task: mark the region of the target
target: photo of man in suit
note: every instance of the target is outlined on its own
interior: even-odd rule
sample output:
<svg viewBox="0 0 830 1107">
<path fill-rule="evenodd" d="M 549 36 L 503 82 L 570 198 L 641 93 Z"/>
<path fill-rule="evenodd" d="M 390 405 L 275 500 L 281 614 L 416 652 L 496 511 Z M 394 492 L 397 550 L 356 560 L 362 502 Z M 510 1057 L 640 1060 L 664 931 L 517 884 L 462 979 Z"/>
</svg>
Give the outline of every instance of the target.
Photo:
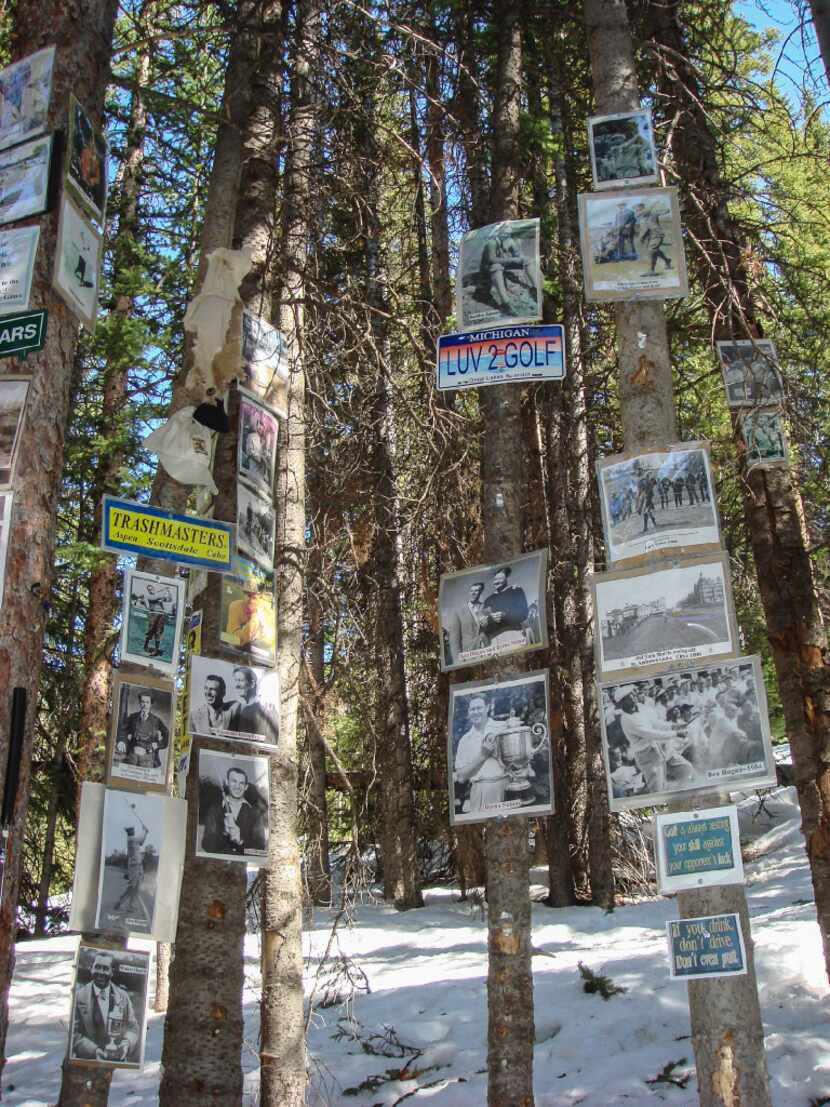
<svg viewBox="0 0 830 1107">
<path fill-rule="evenodd" d="M 144 1010 L 144 995 L 130 994 L 127 989 L 114 983 L 113 978 L 123 960 L 144 962 L 144 972 L 139 969 L 130 976 L 143 985 L 142 991 L 146 991 L 148 954 L 131 952 L 111 951 L 80 946 L 73 1006 L 73 1016 L 69 1059 L 93 1061 L 106 1065 L 121 1065 L 138 1068 L 140 1063 L 141 1026 L 135 1010 L 137 1003 L 143 1022 Z M 89 970 L 88 982 L 78 984 Z M 91 971 L 86 968 L 91 958 Z"/>
</svg>

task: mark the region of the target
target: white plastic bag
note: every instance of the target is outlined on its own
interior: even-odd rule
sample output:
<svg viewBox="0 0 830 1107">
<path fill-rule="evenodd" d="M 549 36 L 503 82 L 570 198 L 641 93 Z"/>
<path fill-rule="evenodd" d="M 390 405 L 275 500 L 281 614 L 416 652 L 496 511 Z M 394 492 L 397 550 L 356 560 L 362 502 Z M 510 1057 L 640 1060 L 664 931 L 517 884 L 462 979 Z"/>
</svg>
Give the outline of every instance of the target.
<svg viewBox="0 0 830 1107">
<path fill-rule="evenodd" d="M 193 419 L 194 406 L 185 406 L 171 416 L 165 424 L 154 431 L 144 440 L 144 446 L 156 454 L 169 475 L 181 483 L 207 487 L 214 496 L 219 491 L 213 480 L 210 466 L 212 431 Z"/>
</svg>

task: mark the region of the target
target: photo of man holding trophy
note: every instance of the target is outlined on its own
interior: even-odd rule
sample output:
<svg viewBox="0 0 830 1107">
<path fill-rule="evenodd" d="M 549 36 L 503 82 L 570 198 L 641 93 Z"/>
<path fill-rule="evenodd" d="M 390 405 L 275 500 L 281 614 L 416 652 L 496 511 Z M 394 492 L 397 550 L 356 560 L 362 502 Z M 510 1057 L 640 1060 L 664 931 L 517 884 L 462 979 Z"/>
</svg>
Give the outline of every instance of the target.
<svg viewBox="0 0 830 1107">
<path fill-rule="evenodd" d="M 69 1054 L 70 1060 L 123 1068 L 140 1069 L 143 1054 L 149 957 L 147 952 L 102 949 L 83 944 L 79 945 L 72 1009 L 72 1025 Z"/>
<path fill-rule="evenodd" d="M 538 816 L 552 814 L 552 787 L 548 716 L 549 712 L 548 673 L 542 670 L 497 682 L 479 681 L 452 686 L 450 690 L 449 725 L 450 815 L 453 825 L 518 814 Z"/>
</svg>

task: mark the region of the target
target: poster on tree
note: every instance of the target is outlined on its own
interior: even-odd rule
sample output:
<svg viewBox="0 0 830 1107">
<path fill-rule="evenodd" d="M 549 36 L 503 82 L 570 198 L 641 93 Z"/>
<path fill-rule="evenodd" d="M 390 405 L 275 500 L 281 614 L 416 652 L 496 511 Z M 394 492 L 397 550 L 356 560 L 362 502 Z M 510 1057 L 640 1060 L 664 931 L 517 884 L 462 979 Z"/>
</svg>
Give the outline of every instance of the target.
<svg viewBox="0 0 830 1107">
<path fill-rule="evenodd" d="M 0 70 L 0 149 L 4 148 L 46 131 L 51 90 L 55 51 L 55 46 L 48 46 Z"/>
<path fill-rule="evenodd" d="M 459 330 L 477 330 L 488 327 L 503 327 L 518 323 L 539 321 L 542 317 L 542 282 L 539 241 L 540 221 L 535 218 L 500 222 L 468 231 L 461 240 L 456 291 L 456 311 Z"/>
<path fill-rule="evenodd" d="M 73 989 L 68 1054 L 69 1060 L 96 1066 L 139 1070 L 143 1064 L 149 984 L 150 952 L 97 947 L 82 941 L 78 948 Z"/>
</svg>

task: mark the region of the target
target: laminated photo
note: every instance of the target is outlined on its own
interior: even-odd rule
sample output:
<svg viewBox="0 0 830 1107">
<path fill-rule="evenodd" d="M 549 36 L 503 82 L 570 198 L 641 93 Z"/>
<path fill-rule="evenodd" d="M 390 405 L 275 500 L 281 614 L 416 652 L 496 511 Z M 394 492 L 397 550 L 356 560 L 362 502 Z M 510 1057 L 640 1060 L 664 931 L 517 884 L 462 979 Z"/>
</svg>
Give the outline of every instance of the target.
<svg viewBox="0 0 830 1107">
<path fill-rule="evenodd" d="M 267 572 L 273 573 L 274 567 L 275 509 L 270 497 L 254 491 L 238 481 L 237 486 L 237 550 L 245 557 L 253 560 Z"/>
<path fill-rule="evenodd" d="M 483 680 L 450 686 L 448 731 L 448 770 L 450 823 L 457 825 L 519 815 L 547 816 L 553 812 L 553 791 L 550 742 L 548 675 L 547 670 L 506 677 L 498 681 Z"/>
<path fill-rule="evenodd" d="M 766 339 L 720 341 L 716 343 L 726 391 L 727 403 L 731 408 L 742 407 L 771 406 L 782 404 L 785 398 L 783 381 L 779 368 L 775 348 L 772 342 Z"/>
<path fill-rule="evenodd" d="M 257 400 L 279 415 L 285 415 L 285 390 L 290 371 L 289 349 L 286 336 L 265 319 L 246 310 L 242 313 L 242 363 L 239 375 L 240 386 L 251 394 L 251 398 Z"/>
<path fill-rule="evenodd" d="M 664 299 L 686 296 L 688 289 L 685 256 L 682 237 L 677 190 L 673 188 L 650 188 L 630 191 L 579 195 L 579 217 L 586 300 L 598 302 L 622 300 Z"/>
<path fill-rule="evenodd" d="M 171 773 L 171 736 L 174 725 L 174 690 L 172 681 L 145 675 L 127 676 L 119 672 L 113 679 L 113 706 L 107 781 L 120 787 L 147 790 L 166 791 Z"/>
<path fill-rule="evenodd" d="M 266 573 L 254 563 L 238 559 L 246 571 L 239 577 L 224 576 L 222 583 L 220 640 L 232 650 L 269 665 L 274 665 L 276 644 L 276 615 L 273 574 Z"/>
<path fill-rule="evenodd" d="M 96 929 L 149 936 L 153 933 L 157 895 L 160 851 L 163 847 L 163 804 L 168 801 L 166 796 L 128 792 L 107 788 L 104 797 Z"/>
<path fill-rule="evenodd" d="M 548 644 L 545 585 L 547 564 L 547 549 L 526 554 L 503 563 L 479 566 L 442 576 L 439 588 L 439 606 L 441 641 L 441 670 L 447 671 L 473 665 L 491 658 L 543 648 Z"/>
<path fill-rule="evenodd" d="M 273 490 L 277 453 L 279 422 L 276 416 L 264 406 L 241 394 L 239 406 L 239 425 L 237 471 L 240 478 L 269 499 L 273 498 Z"/>
<path fill-rule="evenodd" d="M 46 131 L 51 91 L 55 46 L 48 46 L 0 70 L 0 150 Z"/>
<path fill-rule="evenodd" d="M 0 231 L 0 315 L 28 309 L 40 231 L 39 226 L 26 226 Z"/>
<path fill-rule="evenodd" d="M 186 583 L 182 577 L 164 577 L 129 568 L 125 573 L 122 620 L 121 649 L 121 661 L 156 669 L 171 675 L 177 673 L 185 604 Z"/>
<path fill-rule="evenodd" d="M 53 136 L 47 135 L 0 152 L 0 224 L 6 224 L 45 212 L 49 205 L 50 173 Z"/>
<path fill-rule="evenodd" d="M 774 786 L 776 777 L 765 691 L 759 657 L 752 656 L 647 677 L 600 683 L 600 720 L 611 810 L 642 808 L 674 801 L 681 794 L 695 792 L 724 792 Z"/>
<path fill-rule="evenodd" d="M 94 331 L 97 317 L 99 276 L 102 250 L 102 237 L 65 193 L 61 202 L 53 281 L 54 287 L 88 331 Z"/>
<path fill-rule="evenodd" d="M 196 856 L 259 866 L 266 864 L 269 830 L 269 762 L 267 757 L 245 755 L 201 748 L 198 753 L 198 773 L 199 781 Z"/>
<path fill-rule="evenodd" d="M 594 575 L 592 579 L 596 625 L 595 648 L 598 672 L 605 676 L 658 668 L 706 658 L 733 655 L 737 650 L 738 639 L 726 553 L 669 563 L 666 567 L 623 570 Z"/>
<path fill-rule="evenodd" d="M 7 488 L 12 484 L 29 385 L 29 378 L 17 376 L 0 377 L 0 488 Z"/>
<path fill-rule="evenodd" d="M 607 560 L 612 563 L 665 550 L 685 550 L 690 547 L 719 546 L 720 534 L 708 448 L 704 442 L 689 442 L 643 453 L 632 453 L 605 457 L 598 460 L 597 469 Z"/>
<path fill-rule="evenodd" d="M 102 133 L 94 126 L 83 108 L 74 96 L 70 96 L 68 137 L 66 153 L 65 176 L 69 186 L 98 223 L 103 225 L 107 199 L 109 146 Z"/>
<path fill-rule="evenodd" d="M 589 146 L 594 188 L 598 190 L 642 185 L 658 182 L 658 170 L 651 113 L 648 109 L 593 117 L 588 119 Z"/>
<path fill-rule="evenodd" d="M 459 331 L 508 326 L 512 324 L 539 321 L 542 317 L 542 281 L 539 244 L 540 222 L 538 218 L 500 222 L 466 232 L 461 241 L 456 289 L 456 312 Z"/>
<path fill-rule="evenodd" d="M 139 1070 L 143 1065 L 149 988 L 150 952 L 96 947 L 82 941 L 78 948 L 73 988 L 68 1054 L 69 1061 L 87 1063 L 91 1066 Z"/>
<path fill-rule="evenodd" d="M 278 673 L 274 670 L 251 664 L 240 664 L 208 657 L 193 655 L 190 660 L 188 715 L 190 734 L 243 742 L 267 748 L 276 748 L 279 735 L 279 718 L 280 702 Z"/>
<path fill-rule="evenodd" d="M 747 468 L 778 466 L 788 464 L 788 452 L 784 420 L 780 411 L 767 409 L 756 409 L 739 415 L 740 428 L 746 447 L 745 459 Z"/>
</svg>

